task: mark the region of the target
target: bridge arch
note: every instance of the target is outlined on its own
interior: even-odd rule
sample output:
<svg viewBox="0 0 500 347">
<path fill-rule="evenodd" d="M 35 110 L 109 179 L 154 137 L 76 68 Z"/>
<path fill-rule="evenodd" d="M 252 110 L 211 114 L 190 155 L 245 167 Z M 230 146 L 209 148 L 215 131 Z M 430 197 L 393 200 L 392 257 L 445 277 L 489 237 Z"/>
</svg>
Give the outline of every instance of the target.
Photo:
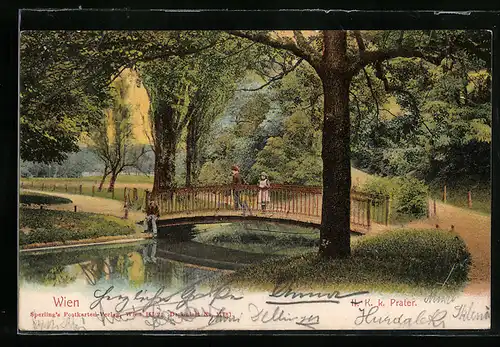
<svg viewBox="0 0 500 347">
<path fill-rule="evenodd" d="M 160 212 L 159 225 L 163 226 L 177 224 L 200 223 L 214 223 L 226 221 L 249 220 L 261 220 L 287 222 L 315 227 L 319 227 L 321 220 L 322 187 L 284 185 L 272 184 L 266 195 L 261 194 L 262 188 L 252 185 L 226 185 L 191 187 L 178 188 L 155 195 L 146 194 L 146 201 L 153 199 L 157 202 Z M 366 232 L 370 230 L 373 223 L 388 224 L 390 211 L 389 198 L 385 196 L 375 196 L 351 189 L 351 231 Z M 261 201 L 263 196 L 267 197 L 265 202 Z"/>
</svg>

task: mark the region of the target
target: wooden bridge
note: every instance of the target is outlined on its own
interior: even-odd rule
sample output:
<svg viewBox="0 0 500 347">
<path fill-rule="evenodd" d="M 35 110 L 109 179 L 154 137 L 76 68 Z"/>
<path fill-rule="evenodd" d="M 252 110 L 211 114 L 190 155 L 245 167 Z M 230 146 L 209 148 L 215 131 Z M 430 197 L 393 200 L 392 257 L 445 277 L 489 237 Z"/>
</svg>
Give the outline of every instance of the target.
<svg viewBox="0 0 500 347">
<path fill-rule="evenodd" d="M 266 192 L 257 186 L 251 185 L 227 185 L 181 188 L 174 189 L 157 195 L 154 198 L 160 208 L 160 218 L 158 222 L 160 226 L 199 223 L 213 223 L 236 220 L 262 220 L 297 223 L 312 226 L 319 226 L 321 221 L 322 201 L 322 187 L 282 185 L 273 184 Z M 390 213 L 390 197 L 369 195 L 355 190 L 351 190 L 351 230 L 361 232 L 370 231 L 373 223 L 388 224 Z M 147 191 L 146 196 L 146 202 L 153 198 Z"/>
</svg>

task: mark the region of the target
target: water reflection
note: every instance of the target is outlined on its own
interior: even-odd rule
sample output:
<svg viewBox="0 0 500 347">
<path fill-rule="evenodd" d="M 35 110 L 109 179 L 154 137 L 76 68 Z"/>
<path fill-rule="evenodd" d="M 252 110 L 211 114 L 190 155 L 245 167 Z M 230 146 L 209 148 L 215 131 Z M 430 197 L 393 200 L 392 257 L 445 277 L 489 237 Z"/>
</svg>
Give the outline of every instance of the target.
<svg viewBox="0 0 500 347">
<path fill-rule="evenodd" d="M 201 281 L 222 275 L 225 270 L 233 270 L 273 257 L 284 256 L 282 249 L 289 250 L 309 251 L 316 249 L 319 238 L 318 231 L 274 223 L 225 223 L 214 225 L 181 225 L 157 230 L 161 238 L 130 244 L 107 246 L 89 246 L 73 249 L 23 253 L 20 258 L 20 286 L 31 285 L 47 287 L 66 287 L 71 286 L 78 290 L 98 285 L 107 286 L 112 285 L 116 288 L 132 288 L 181 287 L 196 281 Z"/>
<path fill-rule="evenodd" d="M 155 287 L 163 286 L 168 287 L 179 287 L 184 286 L 195 281 L 207 279 L 219 275 L 217 269 L 196 266 L 192 264 L 179 262 L 157 254 L 158 244 L 166 241 L 155 240 L 138 244 L 115 247 L 96 247 L 84 250 L 61 251 L 22 255 L 20 259 L 20 285 L 36 285 L 46 287 L 66 287 L 71 285 L 82 288 L 100 285 L 111 285 L 122 288 Z"/>
</svg>

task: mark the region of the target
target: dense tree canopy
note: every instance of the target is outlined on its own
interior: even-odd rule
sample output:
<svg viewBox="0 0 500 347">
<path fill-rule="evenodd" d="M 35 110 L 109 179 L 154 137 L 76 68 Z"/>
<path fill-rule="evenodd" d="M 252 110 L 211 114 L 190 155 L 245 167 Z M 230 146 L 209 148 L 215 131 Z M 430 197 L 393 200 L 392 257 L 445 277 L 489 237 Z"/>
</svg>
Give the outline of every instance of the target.
<svg viewBox="0 0 500 347">
<path fill-rule="evenodd" d="M 490 34 L 485 31 L 390 30 L 386 31 L 277 31 L 67 32 L 23 33 L 21 44 L 21 153 L 22 159 L 46 162 L 62 160 L 67 152 L 76 151 L 79 134 L 98 120 L 98 114 L 111 102 L 109 86 L 124 68 L 136 68 L 150 97 L 151 142 L 155 155 L 155 192 L 167 191 L 174 186 L 178 151 L 185 151 L 185 181 L 187 185 L 225 182 L 231 164 L 240 164 L 246 182 L 254 182 L 261 171 L 267 171 L 275 182 L 323 185 L 321 240 L 320 253 L 326 257 L 344 257 L 349 255 L 351 163 L 374 173 L 395 176 L 410 175 L 429 180 L 442 180 L 471 175 L 480 180 L 489 180 L 489 145 L 491 137 L 491 85 Z"/>
<path fill-rule="evenodd" d="M 20 103 L 21 156 L 24 160 L 44 162 L 59 161 L 63 160 L 68 152 L 78 151 L 79 134 L 91 124 L 99 121 L 102 109 L 108 106 L 110 101 L 109 85 L 126 68 L 134 67 L 138 62 L 163 60 L 171 56 L 185 57 L 218 44 L 212 32 L 185 32 L 173 31 L 165 32 L 143 31 L 26 31 L 21 33 L 20 48 Z"/>
</svg>

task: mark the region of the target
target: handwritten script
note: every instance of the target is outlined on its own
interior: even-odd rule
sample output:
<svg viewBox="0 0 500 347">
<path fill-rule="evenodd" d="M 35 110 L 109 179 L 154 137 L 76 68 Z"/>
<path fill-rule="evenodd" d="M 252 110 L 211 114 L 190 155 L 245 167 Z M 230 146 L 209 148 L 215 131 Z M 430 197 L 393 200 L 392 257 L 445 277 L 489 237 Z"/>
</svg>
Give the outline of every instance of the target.
<svg viewBox="0 0 500 347">
<path fill-rule="evenodd" d="M 200 317 L 208 317 L 217 316 L 228 319 L 224 311 L 216 307 L 217 303 L 225 300 L 236 301 L 243 299 L 243 296 L 234 294 L 230 286 L 224 283 L 213 287 L 207 292 L 202 292 L 198 290 L 196 286 L 200 282 L 195 282 L 172 293 L 165 293 L 165 286 L 160 287 L 156 292 L 151 293 L 146 290 L 140 290 L 132 296 L 117 293 L 113 285 L 104 290 L 98 289 L 94 291 L 94 296 L 96 300 L 91 303 L 90 309 L 99 308 L 101 315 L 98 317 L 104 325 L 108 322 L 112 324 L 116 321 L 121 321 L 132 320 L 139 316 L 148 318 L 146 324 L 155 327 L 166 324 L 170 324 L 174 325 Z M 192 304 L 203 299 L 208 299 L 208 309 L 200 308 L 201 309 L 193 308 Z M 104 315 L 104 305 L 112 305 L 116 314 L 112 315 Z M 179 310 L 182 310 L 183 314 L 178 314 Z"/>
<path fill-rule="evenodd" d="M 283 298 L 288 300 L 286 301 L 268 301 L 265 303 L 270 304 L 288 305 L 301 304 L 324 303 L 334 303 L 339 304 L 341 299 L 367 294 L 370 292 L 366 291 L 361 291 L 344 294 L 340 294 L 340 292 L 336 291 L 328 293 L 314 292 L 301 292 L 293 290 L 291 283 L 285 283 L 283 284 L 277 284 L 269 295 L 272 298 Z"/>
</svg>

